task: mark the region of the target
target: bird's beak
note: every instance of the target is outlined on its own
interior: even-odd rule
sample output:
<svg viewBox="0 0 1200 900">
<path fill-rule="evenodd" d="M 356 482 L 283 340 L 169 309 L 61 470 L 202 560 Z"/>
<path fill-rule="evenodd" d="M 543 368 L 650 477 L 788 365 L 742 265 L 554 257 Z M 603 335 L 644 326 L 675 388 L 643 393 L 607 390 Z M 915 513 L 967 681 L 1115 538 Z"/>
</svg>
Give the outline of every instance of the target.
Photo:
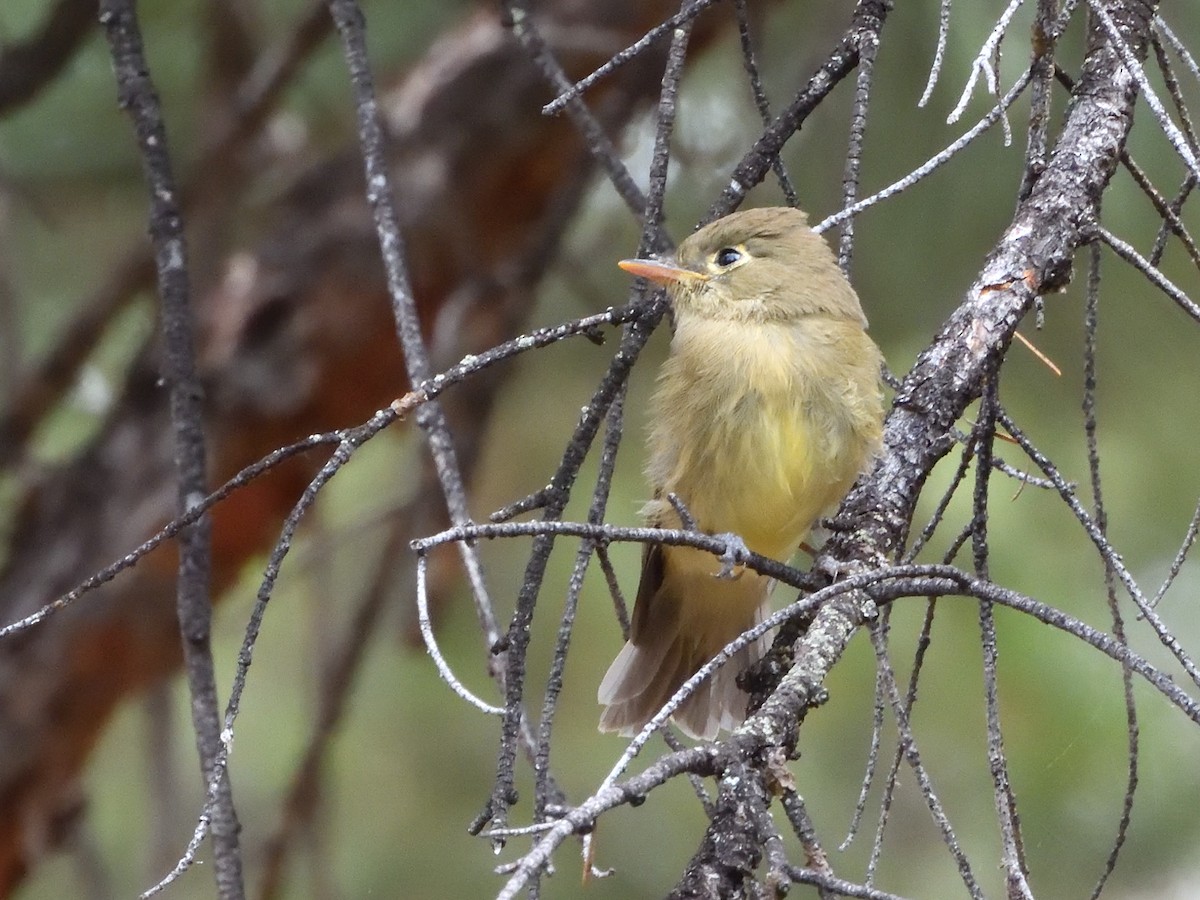
<svg viewBox="0 0 1200 900">
<path fill-rule="evenodd" d="M 670 263 L 652 259 L 626 259 L 618 262 L 618 266 L 624 270 L 634 275 L 662 285 L 667 285 L 706 280 L 706 276 L 691 270 Z"/>
</svg>

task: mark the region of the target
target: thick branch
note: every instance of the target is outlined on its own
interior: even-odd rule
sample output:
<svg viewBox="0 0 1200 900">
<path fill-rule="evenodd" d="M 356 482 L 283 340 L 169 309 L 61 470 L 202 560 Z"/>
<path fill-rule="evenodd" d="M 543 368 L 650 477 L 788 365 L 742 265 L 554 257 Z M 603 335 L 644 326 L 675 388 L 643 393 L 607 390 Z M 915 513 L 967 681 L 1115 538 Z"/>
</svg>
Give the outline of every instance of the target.
<svg viewBox="0 0 1200 900">
<path fill-rule="evenodd" d="M 1115 168 L 1131 125 L 1137 86 L 1103 32 L 1093 28 L 1081 78 L 1056 147 L 1041 175 L 986 261 L 973 287 L 904 379 L 884 429 L 884 453 L 872 473 L 858 484 L 842 506 L 838 521 L 846 523 L 826 549 L 838 560 L 870 564 L 896 555 L 903 547 L 921 489 L 933 468 L 953 444 L 952 426 L 981 391 L 984 372 L 1001 361 L 1018 323 L 1039 296 L 1060 290 L 1069 282 L 1074 252 L 1089 239 L 1102 195 Z M 807 710 L 823 702 L 825 677 L 841 657 L 855 631 L 875 614 L 874 604 L 865 594 L 844 595 L 823 606 L 795 647 L 794 662 L 761 707 L 732 738 L 742 760 L 764 760 L 770 747 L 791 749 Z M 721 848 L 739 845 L 735 834 L 709 835 L 679 883 L 717 883 L 732 895 L 739 885 L 727 877 L 739 864 Z M 1112 6 L 1112 13 L 1133 51 L 1143 56 L 1155 4 L 1132 1 Z M 769 664 L 780 672 L 793 633 L 778 641 Z"/>
<path fill-rule="evenodd" d="M 40 30 L 25 40 L 6 46 L 0 54 L 0 114 L 6 114 L 32 100 L 64 70 L 91 31 L 97 10 L 97 0 L 59 0 L 49 12 Z"/>
</svg>

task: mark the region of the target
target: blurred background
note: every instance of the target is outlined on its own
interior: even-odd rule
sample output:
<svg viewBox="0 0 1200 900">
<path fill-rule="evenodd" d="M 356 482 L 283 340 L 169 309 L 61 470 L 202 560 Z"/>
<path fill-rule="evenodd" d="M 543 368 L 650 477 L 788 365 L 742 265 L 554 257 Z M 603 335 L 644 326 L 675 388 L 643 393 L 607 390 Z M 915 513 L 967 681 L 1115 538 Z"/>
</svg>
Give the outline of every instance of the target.
<svg viewBox="0 0 1200 900">
<path fill-rule="evenodd" d="M 290 897 L 483 897 L 502 885 L 492 870 L 527 846 L 518 838 L 498 857 L 465 830 L 491 792 L 499 724 L 459 701 L 439 679 L 415 632 L 411 539 L 441 529 L 445 517 L 417 431 L 401 424 L 368 444 L 323 494 L 286 563 L 254 656 L 231 763 L 250 895 Z M 348 76 L 320 5 L 147 0 L 138 11 L 184 197 L 215 484 L 274 448 L 314 432 L 355 425 L 407 389 L 362 188 Z M 27 99 L 0 98 L 0 550 L 3 623 L 18 619 L 136 546 L 173 510 L 165 392 L 157 382 L 156 305 L 145 242 L 146 193 L 128 119 L 119 112 L 104 34 L 91 24 Z M 487 4 L 365 1 L 369 41 L 389 127 L 409 264 L 437 369 L 521 332 L 622 304 L 631 286 L 613 263 L 635 251 L 640 227 L 606 179 L 591 170 L 568 122 L 537 112 L 552 96 Z M 18 898 L 130 896 L 157 881 L 184 849 L 203 801 L 173 621 L 173 553 L 162 550 L 36 633 L 0 645 L 0 883 Z M 1119 667 L 1074 640 L 1000 609 L 1001 714 L 1034 889 L 1043 897 L 1089 896 L 1113 842 L 1126 784 L 1126 727 Z M 1099 312 L 1097 414 L 1110 537 L 1149 593 L 1166 575 L 1200 495 L 1196 324 L 1106 250 Z M 1012 108 L 1013 143 L 996 127 L 926 181 L 858 217 L 852 276 L 892 372 L 902 375 L 956 305 L 1011 216 L 1023 169 L 1027 96 Z M 446 394 L 476 519 L 545 485 L 616 344 L 573 340 L 523 356 Z M 946 123 L 1002 3 L 955 5 L 943 71 L 928 105 L 918 109 L 936 44 L 938 3 L 899 3 L 883 29 L 862 163 L 863 194 L 890 184 L 951 142 L 990 108 L 980 88 L 957 125 Z M 954 598 L 941 600 L 913 724 L 934 785 L 989 897 L 1003 894 L 986 740 L 976 606 Z M 1199 897 L 1200 739 L 1184 715 L 1138 683 L 1141 757 L 1132 826 L 1106 897 Z M 720 5 L 698 19 L 681 96 L 667 200 L 667 228 L 678 241 L 711 205 L 762 128 L 744 75 L 732 10 Z M 836 872 L 861 879 L 880 795 L 870 793 L 862 834 L 842 851 L 870 746 L 874 652 L 861 634 L 828 683 L 832 701 L 808 717 L 794 773 Z M 995 477 L 991 577 L 1107 631 L 1103 564 L 1058 496 Z M 1002 371 L 1001 402 L 1089 498 L 1082 415 L 1085 252 L 1068 292 L 1046 298 L 1044 327 L 1021 330 L 1063 370 L 1060 376 L 1015 344 Z M 574 844 L 565 845 L 543 897 L 657 897 L 667 893 L 698 843 L 706 820 L 682 781 L 604 819 L 596 835 L 596 863 L 616 872 L 583 888 Z M 323 453 L 292 460 L 215 513 L 216 658 L 219 688 L 227 693 L 267 550 Z M 603 579 L 593 566 L 584 594 L 555 729 L 554 774 L 573 802 L 589 795 L 625 746 L 597 729 L 596 685 L 622 641 Z M 788 103 L 848 26 L 851 2 L 753 4 L 752 31 L 772 109 Z M 964 891 L 909 771 L 903 770 L 876 883 L 906 897 L 959 897 Z M 669 4 L 548 2 L 537 6 L 554 52 L 578 78 L 675 10 Z M 848 79 L 806 123 L 783 154 L 802 204 L 816 221 L 839 208 L 854 79 Z M 662 53 L 641 56 L 586 95 L 644 189 Z M 499 703 L 456 557 L 434 559 L 435 626 L 447 658 L 472 691 Z M 608 521 L 634 525 L 642 499 L 642 409 L 669 337 L 664 327 L 634 371 Z M 575 546 L 558 545 L 535 617 L 528 685 L 541 695 Z M 1119 171 L 1104 201 L 1104 225 L 1147 255 L 1161 220 L 1127 173 Z M 1168 198 L 1186 174 L 1153 120 L 1140 106 L 1129 150 Z M 501 623 L 510 615 L 530 545 L 514 540 L 480 547 Z M 1195 563 L 1188 562 L 1158 610 L 1185 648 L 1200 642 Z M 0 7 L 0 43 L 11 49 L 44 32 L 49 4 L 10 0 Z M 926 605 L 910 599 L 893 608 L 893 652 L 903 680 Z M 1003 48 L 1004 88 L 1028 65 L 1031 9 L 1020 10 Z M 970 512 L 968 495 L 957 499 L 923 559 L 937 560 Z M 1200 48 L 1200 8 L 1170 3 L 1164 15 L 1185 42 Z M 1194 297 L 1197 270 L 1172 240 L 1161 268 Z M 201 865 L 169 889 L 174 897 L 212 897 L 211 874 Z M 1060 64 L 1077 72 L 1084 35 L 1080 15 L 1060 46 Z M 1134 647 L 1158 664 L 1167 661 L 1144 622 L 1129 621 Z M 626 593 L 636 586 L 638 549 L 611 548 Z M 584 519 L 596 460 L 586 465 L 566 517 Z M 296 772 L 318 732 L 329 732 L 315 779 Z M 952 455 L 926 487 L 927 516 L 958 461 Z M 514 824 L 528 814 L 532 780 L 523 764 Z M 753 191 L 750 206 L 783 202 L 771 180 Z M 1017 469 L 1031 469 L 1016 447 L 997 446 Z M 1182 77 L 1184 96 L 1197 101 L 1197 80 Z M 1052 134 L 1068 97 L 1055 93 Z M 43 45 L 30 70 L 53 58 Z"/>
</svg>

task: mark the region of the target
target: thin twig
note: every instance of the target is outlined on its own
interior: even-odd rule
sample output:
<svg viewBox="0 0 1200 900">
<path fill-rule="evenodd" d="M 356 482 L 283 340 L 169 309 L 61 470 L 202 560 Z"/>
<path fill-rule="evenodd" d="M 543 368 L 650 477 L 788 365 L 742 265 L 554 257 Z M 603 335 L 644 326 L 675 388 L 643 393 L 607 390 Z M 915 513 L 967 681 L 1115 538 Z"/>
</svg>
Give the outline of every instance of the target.
<svg viewBox="0 0 1200 900">
<path fill-rule="evenodd" d="M 1000 827 L 1007 892 L 1010 899 L 1032 900 L 1033 895 L 1029 884 L 1015 795 L 1009 774 L 999 707 L 998 643 L 992 603 L 983 600 L 979 607 L 980 639 L 982 651 L 989 768 L 993 784 L 994 802 Z M 986 374 L 976 433 L 976 476 L 973 494 L 972 541 L 974 574 L 982 580 L 990 580 L 988 528 L 989 482 L 992 469 L 996 417 L 999 412 L 998 389 L 998 372 L 993 369 Z"/>
<path fill-rule="evenodd" d="M 859 43 L 859 60 L 847 147 L 842 178 L 842 208 L 852 207 L 859 195 L 862 156 L 864 144 L 868 109 L 875 68 L 875 60 L 879 43 L 879 34 L 867 33 Z M 838 265 L 846 275 L 850 277 L 854 243 L 854 217 L 847 217 L 842 223 L 838 246 Z"/>
<path fill-rule="evenodd" d="M 119 105 L 130 114 L 137 136 L 151 204 L 150 229 L 156 265 L 171 423 L 174 436 L 178 512 L 184 513 L 208 494 L 201 383 L 196 369 L 186 240 L 162 112 L 146 59 L 135 7 L 131 0 L 102 0 L 100 18 L 110 45 L 117 82 Z M 245 895 L 239 835 L 240 829 L 230 781 L 215 763 L 221 748 L 221 731 L 211 639 L 211 522 L 203 516 L 180 532 L 177 607 L 194 731 L 203 783 L 215 782 L 211 813 L 217 894 L 224 900 L 239 900 Z"/>
<path fill-rule="evenodd" d="M 378 412 L 367 424 L 346 434 L 329 458 L 310 482 L 282 524 L 280 534 L 268 558 L 253 607 L 247 623 L 224 715 L 220 750 L 213 762 L 213 773 L 207 785 L 204 807 L 188 845 L 173 869 L 157 883 L 142 894 L 142 898 L 153 896 L 165 889 L 193 864 L 197 851 L 211 824 L 211 809 L 222 781 L 225 777 L 235 734 L 235 725 L 261 627 L 283 563 L 291 549 L 296 530 L 325 486 L 349 461 L 358 448 L 375 436 L 398 417 L 391 409 Z"/>
<path fill-rule="evenodd" d="M 988 91 L 995 97 L 999 98 L 999 65 L 1000 45 L 1015 14 L 1025 0 L 1011 0 L 1002 13 L 972 64 L 970 76 L 957 104 L 947 118 L 947 123 L 952 124 L 958 121 L 970 100 L 980 76 L 984 76 Z M 1009 128 L 1005 118 L 1006 146 L 1009 141 Z"/>
<path fill-rule="evenodd" d="M 669 17 L 651 29 L 636 42 L 611 56 L 607 62 L 586 77 L 560 90 L 559 96 L 544 106 L 542 112 L 546 115 L 553 115 L 563 110 L 568 104 L 601 79 L 644 52 L 648 47 L 681 25 L 690 25 L 693 19 L 702 11 L 721 0 L 695 0 L 691 3 L 685 3 L 679 12 Z"/>
<path fill-rule="evenodd" d="M 384 428 L 398 421 L 452 386 L 485 369 L 529 351 L 550 345 L 571 336 L 594 337 L 601 325 L 618 325 L 630 321 L 639 311 L 634 307 L 623 307 L 533 331 L 500 344 L 483 353 L 469 355 L 443 372 L 431 377 L 361 425 L 352 428 L 315 434 L 280 448 L 242 469 L 209 495 L 189 506 L 187 511 L 166 524 L 156 533 L 121 558 L 94 573 L 74 587 L 27 616 L 0 627 L 0 641 L 32 628 L 135 565 L 157 547 L 176 536 L 220 502 L 290 458 L 321 446 L 336 445 L 362 431 Z"/>
<path fill-rule="evenodd" d="M 891 10 L 891 3 L 884 0 L 858 0 L 851 23 L 836 46 L 792 102 L 763 133 L 735 168 L 728 186 L 703 218 L 706 223 L 729 213 L 739 206 L 751 188 L 761 182 L 778 158 L 784 145 L 798 130 L 811 113 L 850 72 L 859 61 L 859 46 L 864 41 L 877 38 Z"/>
<path fill-rule="evenodd" d="M 1030 81 L 1032 71 L 1027 69 L 1002 99 L 971 129 L 941 151 L 900 179 L 881 190 L 829 216 L 813 227 L 814 232 L 820 233 L 878 203 L 906 189 L 931 174 L 955 156 L 1002 117 L 1006 109 L 1018 98 Z"/>
<path fill-rule="evenodd" d="M 538 727 L 534 766 L 535 786 L 534 821 L 541 821 L 545 815 L 549 799 L 548 784 L 553 722 L 563 682 L 563 677 L 574 628 L 579 599 L 588 567 L 598 542 L 584 540 L 577 552 L 568 586 L 550 671 L 543 696 L 542 712 Z M 597 479 L 587 517 L 588 523 L 598 525 L 603 522 L 622 434 L 624 390 L 622 390 L 611 405 L 606 423 L 605 437 Z"/>
<path fill-rule="evenodd" d="M 607 137 L 601 124 L 579 96 L 573 93 L 566 102 L 566 111 L 583 138 L 589 152 L 601 165 L 619 195 L 633 214 L 640 218 L 647 202 L 611 140 Z M 502 6 L 506 12 L 505 18 L 516 38 L 547 81 L 557 90 L 569 89 L 569 81 L 528 11 L 525 0 L 502 0 Z"/>
<path fill-rule="evenodd" d="M 750 29 L 750 23 L 747 5 L 748 0 L 734 0 L 734 7 L 738 28 L 743 66 L 749 80 L 753 97 L 763 125 L 769 126 L 772 120 L 769 103 L 762 82 Z M 782 160 L 778 157 L 771 163 L 788 206 L 798 206 L 798 198 L 793 184 Z"/>
<path fill-rule="evenodd" d="M 393 511 L 387 541 L 377 560 L 373 582 L 364 593 L 350 616 L 344 634 L 338 640 L 320 674 L 320 691 L 309 737 L 280 804 L 280 821 L 264 843 L 258 891 L 259 900 L 270 900 L 281 894 L 288 852 L 292 849 L 296 830 L 311 820 L 320 796 L 320 773 L 351 698 L 356 677 L 366 659 L 371 640 L 377 633 L 376 626 L 385 607 L 395 569 L 393 561 L 403 542 L 403 535 L 409 524 L 411 505 L 400 513 Z"/>
<path fill-rule="evenodd" d="M 958 872 L 969 895 L 976 900 L 982 900 L 984 894 L 974 875 L 968 859 L 958 840 L 945 809 L 933 788 L 932 779 L 921 757 L 906 705 L 899 692 L 894 673 L 884 644 L 873 634 L 876 656 L 876 664 L 895 718 L 898 732 L 898 745 L 915 776 L 923 798 L 932 817 L 941 834 L 942 841 L 953 858 Z M 881 828 L 872 852 L 877 863 L 878 849 L 882 842 L 882 823 L 885 817 L 881 817 Z M 868 873 L 873 876 L 874 867 L 869 864 Z"/>
<path fill-rule="evenodd" d="M 1176 637 L 1153 610 L 1143 592 L 1115 549 L 1098 528 L 1095 521 L 1083 507 L 1077 496 L 1048 457 L 1041 453 L 1007 415 L 1001 411 L 998 415 L 999 420 L 1031 459 L 1055 484 L 1062 498 L 1085 530 L 1104 562 L 1110 566 L 1139 610 L 1142 616 L 1151 626 L 1160 643 L 1174 656 L 1194 684 L 1200 685 L 1200 669 Z"/>
<path fill-rule="evenodd" d="M 504 715 L 504 708 L 490 704 L 475 695 L 457 678 L 440 650 L 433 632 L 428 603 L 427 576 L 428 561 L 426 555 L 420 553 L 417 558 L 416 579 L 416 596 L 418 608 L 418 624 L 427 651 L 434 662 L 439 675 L 457 696 L 486 715 Z"/>
<path fill-rule="evenodd" d="M 926 106 L 932 96 L 933 91 L 940 76 L 947 46 L 952 0 L 940 0 L 938 32 L 934 56 L 925 88 L 917 104 L 920 109 Z"/>
<path fill-rule="evenodd" d="M 1187 695 L 1165 674 L 1128 648 L 1105 634 L 1056 609 L 1011 590 L 975 578 L 949 565 L 898 566 L 852 575 L 777 612 L 768 621 L 774 626 L 789 616 L 796 616 L 816 605 L 824 607 L 833 598 L 867 588 L 876 602 L 891 602 L 906 596 L 965 596 L 1010 607 L 1081 640 L 1117 662 L 1127 665 L 1193 721 L 1200 725 L 1200 702 Z M 497 900 L 514 900 L 536 871 L 540 871 L 556 848 L 573 833 L 590 828 L 601 814 L 614 807 L 643 799 L 647 793 L 682 773 L 713 774 L 720 762 L 723 744 L 709 744 L 661 757 L 642 773 L 619 783 L 610 775 L 590 797 L 564 815 L 529 851 L 510 867 L 510 876 Z M 748 753 L 762 741 L 761 719 L 770 713 L 763 707 L 735 732 L 730 741 Z M 622 771 L 632 757 L 633 744 L 613 771 Z M 659 723 L 652 721 L 634 741 L 635 745 Z M 752 639 L 749 632 L 738 641 Z"/>
<path fill-rule="evenodd" d="M 1130 76 L 1136 81 L 1141 95 L 1179 157 L 1194 177 L 1200 178 L 1200 162 L 1180 130 L 1171 119 L 1149 82 L 1137 57 L 1131 49 L 1107 10 L 1099 0 L 1087 0 L 1088 5 L 1103 27 Z"/>
<path fill-rule="evenodd" d="M 838 847 L 841 852 L 849 849 L 858 834 L 865 811 L 871 788 L 874 783 L 882 740 L 886 709 L 885 688 L 882 672 L 877 666 L 873 694 L 871 733 L 867 757 L 857 799 L 846 836 Z M 871 626 L 872 632 L 878 632 L 876 647 L 886 646 L 886 631 L 890 622 L 890 609 L 885 609 Z M 867 869 L 867 882 L 871 881 L 877 852 L 876 847 L 882 847 L 881 833 L 877 831 L 877 837 Z M 886 811 L 881 805 L 881 818 L 886 818 Z"/>
<path fill-rule="evenodd" d="M 1089 249 L 1089 267 L 1085 311 L 1084 382 L 1083 412 L 1085 436 L 1097 529 L 1107 537 L 1108 517 L 1103 498 L 1096 406 L 1096 356 L 1100 287 L 1101 256 L 1099 247 L 1093 243 Z M 1138 781 L 1139 755 L 1139 724 L 1131 670 L 1123 666 L 1122 677 L 1127 729 L 1127 775 L 1126 788 L 1115 836 L 1104 866 L 1091 895 L 1091 900 L 1099 898 L 1116 865 L 1121 850 L 1126 840 Z M 1115 576 L 1111 565 L 1106 562 L 1104 568 L 1106 597 L 1113 625 L 1113 637 L 1121 643 L 1128 644 L 1123 618 L 1118 601 Z"/>
<path fill-rule="evenodd" d="M 1169 297 L 1188 315 L 1200 324 L 1200 304 L 1190 298 L 1186 292 L 1179 288 L 1156 267 L 1138 253 L 1132 246 L 1118 238 L 1106 229 L 1098 226 L 1094 233 L 1119 256 L 1131 264 L 1153 284 Z"/>
</svg>

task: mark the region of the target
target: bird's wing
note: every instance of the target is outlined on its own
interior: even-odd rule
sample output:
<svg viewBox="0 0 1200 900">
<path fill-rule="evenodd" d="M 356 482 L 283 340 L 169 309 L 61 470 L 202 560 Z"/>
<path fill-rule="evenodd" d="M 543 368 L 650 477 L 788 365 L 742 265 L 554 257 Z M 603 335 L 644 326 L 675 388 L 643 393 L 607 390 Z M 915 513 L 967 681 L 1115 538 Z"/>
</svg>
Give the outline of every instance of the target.
<svg viewBox="0 0 1200 900">
<path fill-rule="evenodd" d="M 658 544 L 644 544 L 642 567 L 630 629 L 630 642 L 636 645 L 643 643 L 644 631 L 653 599 L 662 584 L 664 577 L 664 548 Z"/>
</svg>

